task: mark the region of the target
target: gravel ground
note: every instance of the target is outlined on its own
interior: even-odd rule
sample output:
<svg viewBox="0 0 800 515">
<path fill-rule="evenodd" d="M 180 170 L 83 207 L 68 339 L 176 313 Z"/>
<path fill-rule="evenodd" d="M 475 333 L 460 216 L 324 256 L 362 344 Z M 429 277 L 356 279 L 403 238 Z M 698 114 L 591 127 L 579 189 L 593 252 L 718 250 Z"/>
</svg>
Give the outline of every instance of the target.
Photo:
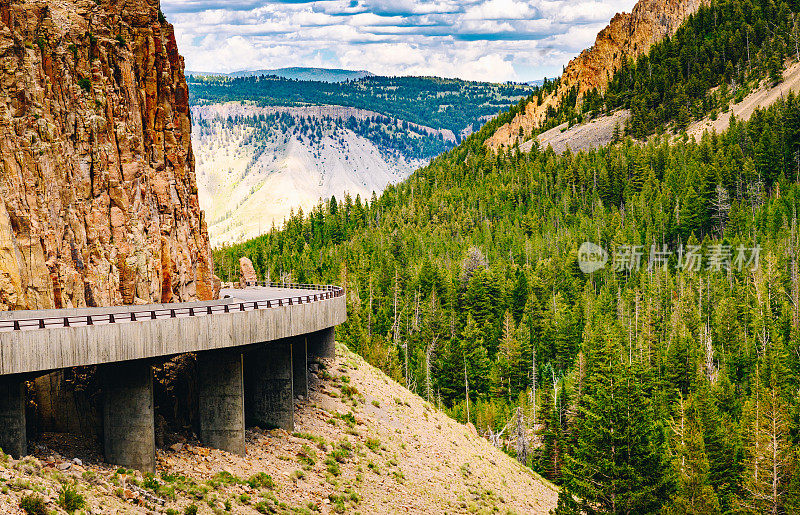
<svg viewBox="0 0 800 515">
<path fill-rule="evenodd" d="M 547 513 L 556 505 L 557 493 L 554 487 L 492 446 L 472 431 L 440 412 L 339 345 L 337 360 L 311 365 L 310 399 L 297 401 L 296 432 L 289 434 L 281 430 L 264 431 L 256 428 L 247 431 L 247 455 L 242 457 L 203 447 L 196 441 L 172 434 L 165 440 L 172 445 L 158 450 L 158 473 L 153 477 L 100 463 L 96 441 L 73 435 L 47 434 L 31 445 L 36 454 L 17 461 L 7 458 L 0 462 L 0 513 L 23 513 L 18 504 L 24 495 L 40 496 L 50 511 L 65 513 L 57 503 L 63 485 L 74 485 L 85 500 L 86 514 L 183 513 L 186 507 L 195 504 L 200 514 L 225 513 L 507 513 Z"/>
<path fill-rule="evenodd" d="M 589 122 L 568 128 L 566 123 L 540 134 L 537 138 L 542 148 L 552 147 L 556 153 L 563 153 L 568 147 L 572 152 L 585 151 L 612 143 L 614 128 L 618 124 L 622 135 L 627 120 L 630 116 L 630 112 L 626 110 L 618 110 L 611 115 L 595 118 Z M 521 145 L 520 150 L 528 152 L 532 147 L 532 140 Z"/>
</svg>

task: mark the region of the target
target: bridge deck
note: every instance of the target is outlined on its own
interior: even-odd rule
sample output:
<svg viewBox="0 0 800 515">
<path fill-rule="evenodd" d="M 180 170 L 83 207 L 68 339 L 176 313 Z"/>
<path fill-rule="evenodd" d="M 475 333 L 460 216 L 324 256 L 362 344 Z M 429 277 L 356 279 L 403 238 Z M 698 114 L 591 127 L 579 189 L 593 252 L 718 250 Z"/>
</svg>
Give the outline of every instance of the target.
<svg viewBox="0 0 800 515">
<path fill-rule="evenodd" d="M 328 329 L 346 321 L 346 307 L 342 289 L 333 287 L 311 287 L 279 288 L 275 286 L 222 291 L 220 300 L 203 302 L 73 309 L 22 311 L 0 313 L 0 375 L 36 373 L 65 368 L 150 358 L 242 346 L 277 340 Z"/>
</svg>

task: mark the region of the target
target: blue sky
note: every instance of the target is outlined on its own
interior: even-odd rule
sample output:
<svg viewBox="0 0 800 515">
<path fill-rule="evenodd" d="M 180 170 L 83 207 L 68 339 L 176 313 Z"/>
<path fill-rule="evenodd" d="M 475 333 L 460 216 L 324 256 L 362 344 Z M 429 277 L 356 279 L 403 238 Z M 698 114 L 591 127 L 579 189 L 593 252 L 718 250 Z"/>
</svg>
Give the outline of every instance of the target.
<svg viewBox="0 0 800 515">
<path fill-rule="evenodd" d="M 431 75 L 493 81 L 525 81 L 560 75 L 563 65 L 594 41 L 596 35 L 617 12 L 630 11 L 636 0 L 328 0 L 307 2 L 302 0 L 266 1 L 244 0 L 162 0 L 162 10 L 175 26 L 179 48 L 189 70 L 223 72 L 296 66 L 363 69 L 382 75 Z"/>
</svg>

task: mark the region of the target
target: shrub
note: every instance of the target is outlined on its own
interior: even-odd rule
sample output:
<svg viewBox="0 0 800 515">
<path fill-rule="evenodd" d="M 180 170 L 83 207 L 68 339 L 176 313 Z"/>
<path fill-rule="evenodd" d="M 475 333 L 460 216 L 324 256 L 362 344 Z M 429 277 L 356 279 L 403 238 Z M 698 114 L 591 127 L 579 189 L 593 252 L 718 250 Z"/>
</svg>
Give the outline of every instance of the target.
<svg viewBox="0 0 800 515">
<path fill-rule="evenodd" d="M 186 515 L 197 515 L 198 511 L 198 506 L 194 504 L 192 504 L 186 507 L 185 506 L 184 513 Z"/>
<path fill-rule="evenodd" d="M 28 515 L 47 515 L 47 510 L 45 500 L 40 496 L 35 494 L 31 494 L 22 497 L 19 507 Z"/>
<path fill-rule="evenodd" d="M 316 461 L 317 457 L 316 452 L 307 445 L 303 445 L 298 453 L 299 459 L 300 462 L 310 467 L 314 465 Z"/>
<path fill-rule="evenodd" d="M 271 489 L 275 487 L 274 479 L 269 475 L 263 472 L 259 472 L 249 478 L 247 482 L 250 487 L 255 489 L 258 488 L 266 488 Z"/>
<path fill-rule="evenodd" d="M 348 397 L 352 397 L 359 394 L 358 390 L 354 387 L 347 384 L 341 386 L 340 390 L 343 396 Z"/>
<path fill-rule="evenodd" d="M 241 479 L 227 471 L 221 471 L 214 476 L 212 480 L 215 484 L 215 486 L 220 485 L 230 485 L 243 483 Z"/>
<path fill-rule="evenodd" d="M 327 471 L 334 476 L 340 476 L 341 472 L 338 461 L 332 457 L 328 457 L 325 462 Z"/>
<path fill-rule="evenodd" d="M 143 479 L 142 486 L 155 492 L 157 492 L 160 486 L 160 484 L 152 473 L 146 473 Z"/>
<path fill-rule="evenodd" d="M 355 416 L 351 413 L 349 412 L 345 414 L 337 414 L 336 417 L 344 421 L 349 427 L 353 427 L 356 425 L 356 421 Z"/>
<path fill-rule="evenodd" d="M 84 91 L 89 92 L 92 86 L 91 81 L 89 78 L 82 78 L 78 80 L 78 84 Z"/>
<path fill-rule="evenodd" d="M 73 513 L 77 510 L 81 509 L 85 507 L 85 498 L 79 493 L 74 485 L 63 485 L 58 496 L 57 504 L 68 513 Z"/>
<path fill-rule="evenodd" d="M 378 453 L 381 444 L 379 439 L 375 438 L 368 438 L 365 443 L 366 446 L 372 451 L 376 453 Z"/>
</svg>

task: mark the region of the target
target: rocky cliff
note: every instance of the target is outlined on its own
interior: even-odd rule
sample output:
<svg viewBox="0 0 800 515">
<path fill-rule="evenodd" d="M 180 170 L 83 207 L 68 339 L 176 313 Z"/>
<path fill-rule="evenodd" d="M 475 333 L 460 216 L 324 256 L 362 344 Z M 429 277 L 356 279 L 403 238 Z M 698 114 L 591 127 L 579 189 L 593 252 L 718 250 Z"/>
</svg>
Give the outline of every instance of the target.
<svg viewBox="0 0 800 515">
<path fill-rule="evenodd" d="M 524 113 L 519 114 L 510 123 L 503 126 L 487 141 L 487 145 L 496 150 L 504 146 L 513 146 L 519 137 L 521 127 L 525 136 L 529 135 L 544 122 L 549 107 L 557 107 L 563 97 L 576 85 L 580 96 L 596 88 L 601 92 L 605 89 L 609 80 L 625 61 L 646 53 L 654 43 L 674 34 L 684 20 L 698 9 L 704 0 L 640 0 L 630 13 L 617 14 L 606 28 L 598 34 L 595 44 L 570 62 L 564 72 L 558 89 L 539 104 L 535 101 L 529 104 Z"/>
<path fill-rule="evenodd" d="M 172 28 L 160 13 L 158 0 L 20 0 L 0 3 L 0 163 L 0 309 L 43 308 L 211 299 L 214 294 L 211 254 L 203 215 L 199 207 L 191 141 L 187 88 Z"/>
</svg>

